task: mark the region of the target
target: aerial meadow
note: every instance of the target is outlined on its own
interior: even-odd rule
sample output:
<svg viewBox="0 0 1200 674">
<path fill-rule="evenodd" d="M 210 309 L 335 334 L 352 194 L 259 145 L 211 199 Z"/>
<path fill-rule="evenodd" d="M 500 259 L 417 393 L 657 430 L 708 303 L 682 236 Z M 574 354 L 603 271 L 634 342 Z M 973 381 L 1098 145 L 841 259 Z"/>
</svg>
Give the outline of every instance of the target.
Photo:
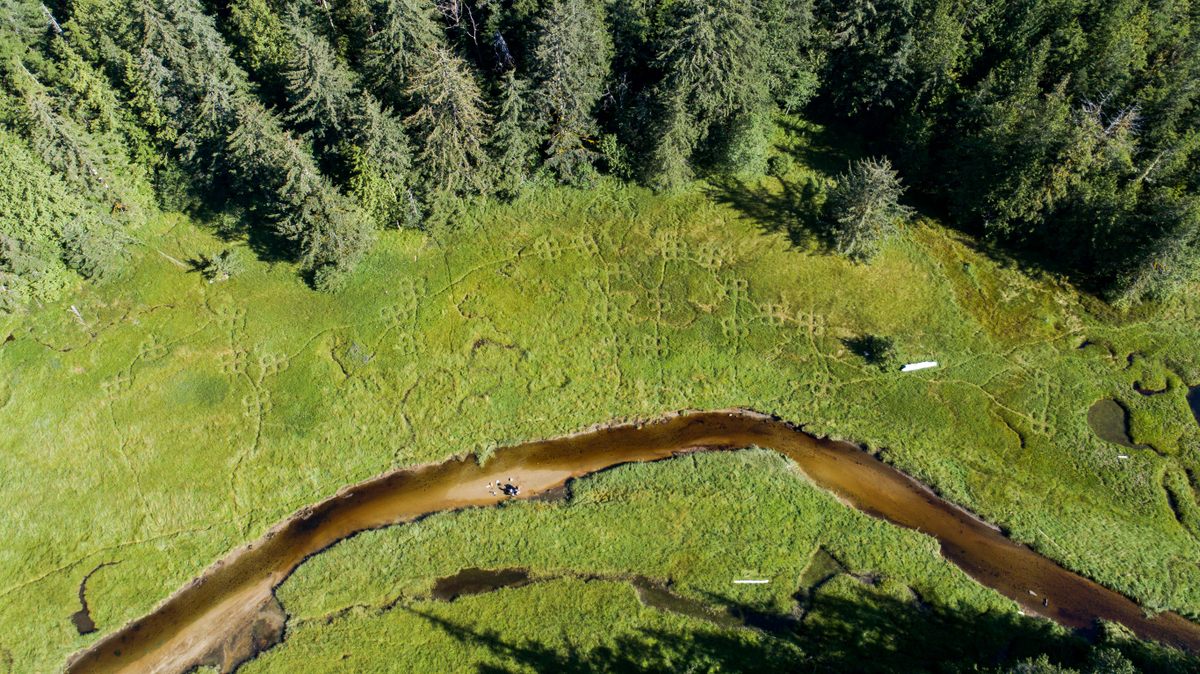
<svg viewBox="0 0 1200 674">
<path fill-rule="evenodd" d="M 7 0 L 0 15 L 0 672 L 603 671 L 1019 672 L 1025 674 L 1200 672 L 1200 87 L 1200 5 L 1193 0 L 345 0 Z"/>
<path fill-rule="evenodd" d="M 88 608 L 101 631 L 140 616 L 223 554 L 306 504 L 388 469 L 472 452 L 484 459 L 497 447 L 622 419 L 650 418 L 671 410 L 744 407 L 778 415 L 819 434 L 856 441 L 1044 554 L 1154 609 L 1200 616 L 1200 576 L 1195 487 L 1200 429 L 1187 406 L 1187 387 L 1199 374 L 1197 303 L 1190 297 L 1143 314 L 1119 314 L 1051 279 L 1033 279 L 929 219 L 916 222 L 868 268 L 796 244 L 703 186 L 673 198 L 607 183 L 594 192 L 555 188 L 510 205 L 481 205 L 461 229 L 435 236 L 399 233 L 387 236 L 345 293 L 314 294 L 284 265 L 253 261 L 235 278 L 214 284 L 177 262 L 226 245 L 183 216 L 163 218 L 129 276 L 88 289 L 4 328 L 4 488 L 12 530 L 4 559 L 3 647 L 17 670 L 52 670 L 98 635 L 79 636 L 71 622 L 84 575 L 106 563 L 86 584 Z M 366 639 L 335 646 L 365 659 L 403 647 L 414 631 L 444 640 L 441 627 L 402 611 L 438 578 L 465 567 L 527 567 L 540 574 L 643 576 L 671 582 L 684 596 L 787 614 L 805 566 L 819 548 L 875 583 L 836 589 L 839 601 L 886 602 L 1017 622 L 1015 604 L 973 583 L 939 556 L 936 542 L 861 515 L 826 497 L 778 459 L 731 454 L 628 468 L 580 483 L 566 502 L 470 512 L 362 535 L 312 559 L 278 593 L 291 618 L 286 646 L 253 665 L 289 671 L 289 657 L 314 657 L 306 641 L 329 630 Z M 846 345 L 862 334 L 888 335 L 902 361 L 938 359 L 939 368 L 909 374 L 869 364 Z M 1100 440 L 1087 424 L 1088 408 L 1103 398 L 1126 405 L 1134 450 Z M 591 598 L 540 628 L 553 634 L 612 601 L 631 601 L 629 587 L 578 588 L 562 582 Z M 712 630 L 640 608 L 624 629 Z M 798 162 L 790 175 L 744 185 L 773 195 L 815 172 Z M 557 588 L 552 584 L 474 600 L 519 606 Z M 520 615 L 497 608 L 487 630 L 531 629 Z M 729 579 L 749 572 L 771 577 L 769 586 L 730 586 Z M 473 647 L 482 664 L 505 655 Z M 765 639 L 734 630 L 734 641 Z M 1134 384 L 1166 391 L 1141 396 Z"/>
</svg>

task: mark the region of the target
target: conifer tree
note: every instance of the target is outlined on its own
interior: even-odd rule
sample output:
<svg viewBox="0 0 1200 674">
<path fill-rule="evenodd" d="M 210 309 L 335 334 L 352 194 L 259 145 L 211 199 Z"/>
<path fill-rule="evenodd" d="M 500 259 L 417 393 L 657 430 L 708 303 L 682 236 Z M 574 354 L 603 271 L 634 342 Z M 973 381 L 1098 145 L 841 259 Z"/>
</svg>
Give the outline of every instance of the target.
<svg viewBox="0 0 1200 674">
<path fill-rule="evenodd" d="M 348 150 L 350 169 L 348 184 L 355 199 L 382 227 L 417 227 L 422 219 L 422 210 L 415 196 L 412 172 L 412 153 L 406 133 L 400 121 L 367 92 L 359 96 L 358 111 L 354 119 L 353 143 Z"/>
<path fill-rule="evenodd" d="M 422 63 L 428 68 L 430 63 L 439 61 L 435 50 L 446 41 L 437 20 L 435 3 L 426 0 L 386 0 L 383 5 L 377 31 L 369 38 L 364 57 L 364 67 L 374 91 L 389 105 L 401 109 L 405 102 L 405 96 L 415 69 Z"/>
<path fill-rule="evenodd" d="M 657 130 L 648 170 L 650 183 L 656 189 L 674 189 L 692 178 L 691 155 L 699 140 L 705 134 L 696 125 L 693 112 L 689 109 L 687 99 L 682 92 L 660 89 L 657 93 L 655 126 Z"/>
<path fill-rule="evenodd" d="M 332 14 L 336 27 L 337 39 L 333 40 L 339 53 L 344 54 L 351 67 L 357 72 L 361 72 L 363 61 L 374 26 L 377 22 L 374 11 L 372 0 L 344 0 L 333 4 Z"/>
<path fill-rule="evenodd" d="M 762 23 L 765 40 L 763 54 L 770 76 L 770 88 L 773 96 L 785 112 L 794 112 L 799 110 L 816 94 L 819 82 L 817 72 L 820 56 L 814 53 L 812 35 L 815 22 L 813 11 L 813 0 L 766 0 L 762 4 Z"/>
<path fill-rule="evenodd" d="M 865 262 L 873 258 L 882 244 L 898 233 L 900 223 L 913 213 L 910 208 L 899 203 L 904 190 L 896 173 L 887 158 L 860 160 L 852 163 L 847 172 L 838 177 L 837 184 L 829 196 L 828 206 L 833 223 L 836 251 L 856 261 Z"/>
<path fill-rule="evenodd" d="M 537 136 L 532 130 L 527 99 L 528 93 L 528 84 L 516 75 L 515 70 L 508 70 L 501 83 L 500 99 L 495 129 L 492 135 L 491 146 L 495 158 L 492 164 L 496 184 L 500 193 L 507 198 L 514 198 L 520 193 L 529 177 L 537 147 Z"/>
<path fill-rule="evenodd" d="M 766 92 L 766 74 L 762 65 L 764 53 L 764 33 L 752 5 L 734 0 L 681 0 L 673 6 L 660 63 L 664 71 L 667 89 L 683 95 L 692 107 L 697 120 L 702 124 L 710 124 L 750 108 L 762 105 Z"/>
<path fill-rule="evenodd" d="M 252 96 L 245 73 L 235 64 L 213 21 L 196 0 L 139 0 L 137 18 L 142 32 L 138 57 L 143 84 L 177 130 L 176 144 L 182 156 L 196 171 L 227 175 L 248 204 L 262 209 L 274 232 L 293 244 L 292 252 L 319 285 L 329 285 L 363 255 L 371 237 L 370 220 L 357 211 L 320 172 L 307 148 L 283 129 L 279 119 Z"/>
<path fill-rule="evenodd" d="M 70 119 L 59 114 L 45 88 L 21 62 L 13 57 L 5 70 L 6 77 L 19 94 L 23 107 L 21 116 L 25 134 L 44 161 L 69 181 L 91 193 L 97 198 L 105 199 L 113 184 L 103 155 L 94 145 L 88 134 Z"/>
<path fill-rule="evenodd" d="M 348 273 L 355 268 L 372 244 L 374 236 L 370 221 L 342 195 L 326 177 L 315 173 L 295 173 L 290 173 L 282 188 L 286 210 L 280 213 L 284 231 L 294 231 L 293 240 L 298 243 L 299 260 L 304 267 L 312 271 L 312 283 L 319 290 L 335 290 L 343 284 Z"/>
<path fill-rule="evenodd" d="M 483 173 L 487 159 L 484 147 L 490 118 L 485 109 L 479 85 L 466 62 L 444 46 L 437 46 L 414 65 L 407 94 L 414 102 L 417 110 L 404 121 L 413 131 L 421 149 L 417 157 L 425 182 L 425 191 L 430 193 L 459 194 L 484 191 L 485 183 Z"/>
<path fill-rule="evenodd" d="M 61 26 L 33 0 L 13 0 L 0 27 L 0 70 L 15 56 L 30 70 L 28 83 L 0 90 L 0 122 L 37 150 L 39 161 L 97 205 L 140 172 L 126 170 L 132 155 L 172 192 L 265 209 L 267 225 L 288 234 L 292 253 L 319 267 L 324 245 L 340 260 L 357 236 L 321 170 L 328 170 L 378 224 L 415 223 L 423 210 L 499 182 L 505 196 L 518 192 L 541 151 L 552 174 L 565 182 L 586 182 L 598 154 L 616 175 L 630 175 L 629 152 L 654 186 L 669 187 L 689 180 L 695 164 L 718 170 L 752 167 L 762 156 L 774 104 L 793 114 L 810 98 L 820 70 L 825 93 L 815 99 L 822 112 L 850 117 L 868 145 L 884 148 L 958 221 L 1104 292 L 1153 297 L 1194 256 L 1182 205 L 1200 190 L 1200 45 L 1195 2 L 1000 0 L 657 0 L 543 0 L 474 4 L 420 0 L 346 0 L 297 11 L 308 17 L 302 26 L 277 0 L 229 0 L 218 32 L 210 3 L 199 0 L 76 0 L 64 8 L 70 20 Z M 258 136 L 258 155 L 230 151 L 231 139 Z M 496 65 L 494 81 L 478 80 L 471 68 L 476 62 Z M 23 260 L 29 246 L 10 236 L 5 255 Z M 479 88 L 496 91 L 494 131 Z M 457 21 L 450 44 L 441 18 Z M 268 176 L 258 183 L 240 177 L 261 169 Z M 293 134 L 270 140 L 282 120 Z M 270 124 L 242 127 L 260 115 Z"/>
<path fill-rule="evenodd" d="M 982 222 L 990 235 L 1003 239 L 1024 239 L 1038 229 L 1045 218 L 1064 203 L 1081 174 L 1080 163 L 1091 151 L 1083 146 L 1090 139 L 1077 124 L 1065 82 L 1060 82 L 1051 92 L 1043 93 L 1039 81 L 1044 75 L 1048 51 L 1043 47 L 1022 60 L 993 72 L 970 102 L 967 113 L 974 129 L 957 143 L 962 178 L 953 193 L 961 210 L 970 214 L 975 222 Z"/>
<path fill-rule="evenodd" d="M 1193 195 L 1173 194 L 1164 191 L 1157 193 L 1146 218 L 1139 222 L 1140 228 L 1146 234 L 1146 242 L 1130 256 L 1126 269 L 1117 279 L 1110 294 L 1118 305 L 1127 305 L 1147 299 L 1162 299 L 1200 280 L 1200 198 Z"/>
<path fill-rule="evenodd" d="M 0 311 L 14 311 L 29 300 L 48 299 L 70 283 L 68 267 L 85 277 L 100 277 L 116 269 L 126 256 L 129 240 L 121 231 L 106 205 L 86 198 L 86 194 L 41 160 L 27 142 L 0 128 Z"/>
<path fill-rule="evenodd" d="M 300 133 L 319 139 L 329 140 L 349 125 L 353 109 L 352 99 L 355 85 L 352 73 L 342 65 L 325 39 L 304 28 L 298 17 L 293 16 L 291 33 L 294 43 L 294 51 L 286 73 L 287 91 L 290 107 L 287 118 Z"/>
<path fill-rule="evenodd" d="M 319 287 L 332 287 L 345 271 L 353 267 L 366 251 L 372 237 L 368 219 L 356 210 L 319 171 L 312 159 L 300 142 L 285 131 L 274 116 L 253 102 L 245 102 L 238 111 L 236 128 L 229 137 L 228 151 L 238 177 L 246 184 L 255 186 L 257 195 L 268 207 L 275 231 L 282 237 L 297 244 L 296 256 L 303 267 L 314 274 L 314 283 Z"/>
<path fill-rule="evenodd" d="M 180 157 L 191 165 L 201 182 L 209 181 L 220 170 L 218 157 L 226 135 L 236 119 L 234 97 L 249 88 L 244 75 L 237 66 L 211 18 L 196 3 L 185 0 L 137 0 L 135 27 L 141 36 L 130 49 L 135 67 L 126 69 L 127 74 L 138 80 L 138 88 L 145 93 L 158 122 L 170 129 L 159 134 L 171 138 Z"/>
<path fill-rule="evenodd" d="M 229 6 L 228 24 L 232 39 L 249 70 L 271 81 L 278 81 L 279 71 L 288 60 L 290 49 L 288 33 L 283 24 L 283 18 L 271 6 L 270 0 L 232 0 Z"/>
<path fill-rule="evenodd" d="M 172 25 L 166 30 L 174 29 L 175 35 L 173 49 L 184 49 L 182 54 L 166 54 L 173 67 L 186 81 L 201 82 L 220 82 L 242 91 L 248 91 L 249 87 L 245 73 L 233 58 L 231 48 L 217 28 L 214 19 L 198 0 L 157 0 Z M 146 46 L 158 50 L 158 43 L 143 41 Z"/>
<path fill-rule="evenodd" d="M 913 37 L 915 0 L 819 0 L 817 9 L 822 19 L 823 30 L 819 40 L 828 46 L 829 54 L 822 79 L 827 82 L 827 89 L 841 111 L 852 114 L 871 109 L 896 105 L 899 92 L 898 87 L 906 81 L 912 69 L 911 60 L 917 50 Z"/>
<path fill-rule="evenodd" d="M 593 149 L 598 131 L 595 115 L 595 108 L 603 93 L 611 59 L 611 41 L 605 29 L 599 7 L 591 0 L 553 0 L 537 22 L 537 44 L 533 53 L 536 102 L 539 122 L 548 134 L 545 164 L 565 183 L 586 182 L 594 173 L 593 165 L 597 154 Z"/>
<path fill-rule="evenodd" d="M 114 130 L 119 126 L 123 126 L 118 118 L 119 103 L 116 94 L 104 76 L 82 58 L 63 36 L 55 36 L 50 39 L 50 51 L 54 55 L 58 68 L 55 79 L 64 96 L 64 112 L 89 131 L 102 132 Z"/>
<path fill-rule="evenodd" d="M 769 94 L 769 77 L 764 65 L 764 35 L 753 5 L 735 0 L 681 0 L 672 6 L 658 64 L 665 74 L 657 90 L 659 138 L 651 163 L 652 183 L 663 188 L 674 187 L 689 176 L 688 163 L 699 142 L 720 124 L 733 131 L 754 130 L 753 116 L 764 114 Z M 717 160 L 730 160 L 729 155 Z M 735 145 L 727 142 L 726 149 Z"/>
</svg>

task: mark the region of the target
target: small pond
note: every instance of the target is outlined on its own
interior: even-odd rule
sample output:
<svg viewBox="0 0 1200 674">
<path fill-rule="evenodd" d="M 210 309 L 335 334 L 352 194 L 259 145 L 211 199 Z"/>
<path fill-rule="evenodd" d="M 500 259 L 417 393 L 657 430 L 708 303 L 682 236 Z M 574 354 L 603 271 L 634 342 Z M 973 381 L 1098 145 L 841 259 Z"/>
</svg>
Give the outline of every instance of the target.
<svg viewBox="0 0 1200 674">
<path fill-rule="evenodd" d="M 1101 399 L 1092 405 L 1087 414 L 1087 421 L 1094 433 L 1103 440 L 1128 448 L 1137 449 L 1139 445 L 1134 444 L 1129 433 L 1129 414 L 1127 409 L 1118 401 L 1110 399 Z"/>
<path fill-rule="evenodd" d="M 492 592 L 502 588 L 523 586 L 531 581 L 527 570 L 519 568 L 489 569 L 468 568 L 455 574 L 437 579 L 431 593 L 433 598 L 440 601 L 452 601 L 459 597 Z"/>
</svg>

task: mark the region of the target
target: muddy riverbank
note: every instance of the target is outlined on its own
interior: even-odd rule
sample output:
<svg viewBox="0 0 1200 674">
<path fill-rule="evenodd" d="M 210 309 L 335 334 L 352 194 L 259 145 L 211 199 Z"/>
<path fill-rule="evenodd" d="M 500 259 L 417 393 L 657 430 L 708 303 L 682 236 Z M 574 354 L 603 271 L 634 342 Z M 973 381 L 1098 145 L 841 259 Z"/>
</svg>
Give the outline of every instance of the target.
<svg viewBox="0 0 1200 674">
<path fill-rule="evenodd" d="M 693 451 L 722 451 L 754 446 L 775 450 L 793 459 L 815 484 L 834 493 L 844 502 L 864 512 L 938 538 L 944 555 L 980 582 L 1013 599 L 1025 609 L 1074 628 L 1090 628 L 1098 618 L 1122 623 L 1142 637 L 1200 653 L 1200 627 L 1171 612 L 1149 619 L 1135 602 L 1065 569 L 1027 547 L 1015 543 L 988 524 L 940 498 L 922 484 L 848 443 L 816 438 L 787 423 L 747 410 L 682 413 L 649 423 L 615 425 L 499 450 L 481 467 L 473 456 L 392 472 L 341 490 L 338 494 L 298 512 L 252 543 L 232 552 L 150 612 L 72 657 L 66 669 L 73 672 L 137 671 L 174 673 L 207 663 L 228 670 L 277 638 L 283 623 L 272 591 L 306 558 L 357 532 L 407 522 L 434 512 L 493 505 L 508 498 L 488 487 L 499 481 L 520 485 L 519 499 L 532 498 L 565 484 L 569 480 L 625 463 L 654 461 Z"/>
</svg>

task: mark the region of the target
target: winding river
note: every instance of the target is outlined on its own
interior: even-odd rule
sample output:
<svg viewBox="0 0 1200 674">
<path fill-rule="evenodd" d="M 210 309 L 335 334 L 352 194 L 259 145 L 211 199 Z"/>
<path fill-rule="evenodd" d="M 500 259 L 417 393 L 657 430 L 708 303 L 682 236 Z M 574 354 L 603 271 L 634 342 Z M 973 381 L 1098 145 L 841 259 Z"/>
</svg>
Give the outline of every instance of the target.
<svg viewBox="0 0 1200 674">
<path fill-rule="evenodd" d="M 181 672 L 206 663 L 227 671 L 281 638 L 284 613 L 272 593 L 306 558 L 357 532 L 407 522 L 434 512 L 493 505 L 509 497 L 484 487 L 509 478 L 521 486 L 520 499 L 535 497 L 572 479 L 625 463 L 654 461 L 689 452 L 731 450 L 753 446 L 772 449 L 794 460 L 813 482 L 863 512 L 938 538 L 944 555 L 978 581 L 1012 599 L 1027 610 L 1073 628 L 1088 628 L 1099 618 L 1122 623 L 1139 636 L 1200 653 L 1200 626 L 1170 612 L 1149 619 L 1135 602 L 1059 566 L 962 509 L 942 499 L 920 483 L 851 444 L 813 437 L 791 424 L 748 410 L 681 413 L 648 423 L 614 425 L 499 450 L 482 466 L 473 456 L 389 473 L 343 489 L 328 499 L 298 511 L 257 540 L 230 553 L 148 613 L 73 656 L 66 665 L 69 672 Z"/>
</svg>

